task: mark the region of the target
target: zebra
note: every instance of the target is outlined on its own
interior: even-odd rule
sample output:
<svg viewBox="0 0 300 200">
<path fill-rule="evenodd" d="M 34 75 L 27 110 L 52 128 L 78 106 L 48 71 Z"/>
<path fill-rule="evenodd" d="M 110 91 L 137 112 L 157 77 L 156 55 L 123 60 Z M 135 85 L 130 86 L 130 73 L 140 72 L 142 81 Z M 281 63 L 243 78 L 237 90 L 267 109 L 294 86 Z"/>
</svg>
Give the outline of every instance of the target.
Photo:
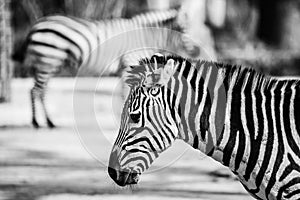
<svg viewBox="0 0 300 200">
<path fill-rule="evenodd" d="M 258 199 L 300 199 L 300 79 L 281 79 L 260 73 L 251 68 L 232 65 L 209 61 L 188 59 L 177 56 L 165 56 L 161 54 L 155 54 L 150 58 L 146 58 L 140 61 L 139 65 L 131 66 L 126 70 L 125 79 L 130 88 L 130 92 L 125 102 L 121 118 L 119 133 L 113 146 L 109 161 L 108 174 L 118 185 L 123 186 L 137 183 L 142 172 L 149 168 L 152 162 L 163 152 L 171 146 L 175 139 L 180 139 L 226 166 L 236 175 L 243 186 L 252 196 Z"/>
<path fill-rule="evenodd" d="M 158 49 L 169 49 L 175 52 L 182 50 L 192 57 L 199 55 L 199 49 L 197 45 L 192 44 L 191 40 L 187 39 L 186 34 L 182 36 L 173 36 L 167 28 L 174 30 L 184 32 L 183 28 L 177 22 L 178 9 L 169 9 L 171 10 L 151 12 L 138 15 L 130 19 L 120 19 L 97 21 L 90 21 L 72 17 L 56 15 L 42 18 L 32 27 L 27 37 L 26 45 L 26 51 L 23 65 L 33 67 L 35 83 L 30 92 L 32 109 L 32 123 L 35 128 L 40 128 L 36 118 L 36 108 L 37 98 L 41 101 L 48 127 L 52 128 L 56 127 L 50 118 L 45 105 L 45 96 L 48 80 L 63 67 L 74 73 L 78 72 L 78 69 L 84 69 L 91 74 L 115 74 L 119 69 L 119 67 L 109 67 L 105 68 L 111 61 L 111 59 L 121 56 L 122 65 L 129 65 L 132 60 L 136 61 L 138 56 L 146 56 L 153 54 L 151 49 L 145 49 L 138 52 L 129 52 L 136 47 L 155 47 Z M 105 42 L 111 38 L 118 42 Z M 121 39 L 117 36 L 122 35 Z M 158 28 L 166 28 L 161 30 Z M 176 45 L 171 44 L 176 43 Z"/>
</svg>

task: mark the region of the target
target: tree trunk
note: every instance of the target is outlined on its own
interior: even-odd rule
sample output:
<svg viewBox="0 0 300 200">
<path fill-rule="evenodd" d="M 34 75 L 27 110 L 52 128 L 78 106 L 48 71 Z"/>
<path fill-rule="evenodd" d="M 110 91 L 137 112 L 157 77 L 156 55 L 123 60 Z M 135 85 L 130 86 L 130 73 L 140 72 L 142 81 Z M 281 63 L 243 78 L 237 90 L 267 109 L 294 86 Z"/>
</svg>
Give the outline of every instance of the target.
<svg viewBox="0 0 300 200">
<path fill-rule="evenodd" d="M 149 10 L 165 10 L 170 8 L 170 1 L 168 0 L 147 0 Z"/>
<path fill-rule="evenodd" d="M 299 36 L 300 31 L 299 22 L 300 18 L 299 9 L 300 4 L 298 0 L 268 0 L 260 1 L 258 0 L 258 4 L 260 15 L 260 20 L 258 28 L 258 35 L 261 39 L 267 43 L 276 47 L 287 49 L 299 49 L 299 45 L 300 41 Z"/>
<path fill-rule="evenodd" d="M 10 0 L 1 0 L 0 3 L 0 102 L 4 102 L 10 100 L 11 89 L 10 84 L 12 73 L 12 64 L 10 59 L 12 50 L 11 30 L 10 15 Z"/>
</svg>

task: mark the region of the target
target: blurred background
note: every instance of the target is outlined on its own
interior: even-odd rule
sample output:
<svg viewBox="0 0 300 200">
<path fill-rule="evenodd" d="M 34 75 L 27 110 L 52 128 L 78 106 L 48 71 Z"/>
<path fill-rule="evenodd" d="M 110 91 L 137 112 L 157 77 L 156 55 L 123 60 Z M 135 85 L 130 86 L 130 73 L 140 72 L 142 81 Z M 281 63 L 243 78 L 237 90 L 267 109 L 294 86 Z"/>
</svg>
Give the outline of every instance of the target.
<svg viewBox="0 0 300 200">
<path fill-rule="evenodd" d="M 140 185 L 132 188 L 120 189 L 108 177 L 105 164 L 108 158 L 112 142 L 117 133 L 119 120 L 110 116 L 122 108 L 120 97 L 118 77 L 103 77 L 101 85 L 97 89 L 84 87 L 78 92 L 83 104 L 89 93 L 95 92 L 95 112 L 99 121 L 105 125 L 101 128 L 107 137 L 107 141 L 96 140 L 95 146 L 103 162 L 97 162 L 87 151 L 88 149 L 79 138 L 74 127 L 72 101 L 75 81 L 68 72 L 63 70 L 50 82 L 47 102 L 50 112 L 59 128 L 52 130 L 44 128 L 35 131 L 30 124 L 30 106 L 29 91 L 34 81 L 29 78 L 32 74 L 32 69 L 23 66 L 22 62 L 25 50 L 24 41 L 31 27 L 40 17 L 55 14 L 69 15 L 92 20 L 127 18 L 152 10 L 165 9 L 182 6 L 182 17 L 188 28 L 190 37 L 214 55 L 215 60 L 252 67 L 266 74 L 281 76 L 300 76 L 300 2 L 296 0 L 143 0 L 0 0 L 0 6 L 0 154 L 0 199 L 20 200 L 87 199 L 165 199 L 251 199 L 229 171 L 217 163 L 179 142 L 154 164 L 154 171 L 144 174 Z M 98 131 L 89 125 L 90 109 L 81 113 L 84 122 L 81 128 L 88 135 Z M 118 106 L 111 103 L 119 102 Z"/>
<path fill-rule="evenodd" d="M 82 18 L 95 20 L 108 19 L 119 17 L 129 18 L 137 14 L 143 13 L 150 10 L 171 8 L 184 4 L 183 8 L 187 15 L 187 21 L 190 25 L 191 35 L 196 41 L 201 37 L 201 42 L 213 40 L 210 45 L 215 49 L 218 60 L 249 65 L 262 71 L 265 73 L 275 75 L 291 75 L 300 74 L 299 63 L 300 39 L 300 16 L 299 12 L 300 6 L 300 2 L 296 0 L 266 0 L 262 1 L 256 0 L 215 0 L 211 1 L 203 0 L 188 0 L 184 1 L 180 0 L 165 0 L 161 1 L 155 0 L 86 0 L 46 0 L 42 1 L 36 0 L 10 0 L 12 34 L 13 40 L 13 46 L 12 53 L 14 61 L 14 76 L 21 77 L 28 76 L 28 68 L 23 68 L 21 64 L 16 61 L 21 61 L 24 50 L 22 45 L 27 34 L 31 27 L 36 21 L 40 17 L 52 14 L 61 14 L 74 16 Z"/>
</svg>

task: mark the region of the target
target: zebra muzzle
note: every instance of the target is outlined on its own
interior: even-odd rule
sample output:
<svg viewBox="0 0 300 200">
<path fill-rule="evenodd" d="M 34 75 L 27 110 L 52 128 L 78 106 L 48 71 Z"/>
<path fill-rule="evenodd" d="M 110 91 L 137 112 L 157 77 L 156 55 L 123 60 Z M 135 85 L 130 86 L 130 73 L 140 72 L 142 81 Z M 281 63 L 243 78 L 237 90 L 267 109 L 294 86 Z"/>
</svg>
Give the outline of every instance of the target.
<svg viewBox="0 0 300 200">
<path fill-rule="evenodd" d="M 127 185 L 136 184 L 138 184 L 137 183 L 139 179 L 139 173 L 129 169 L 121 169 L 121 167 L 118 161 L 118 151 L 114 150 L 111 155 L 110 158 L 109 162 L 108 171 L 109 176 L 113 179 L 115 183 L 122 187 Z"/>
<path fill-rule="evenodd" d="M 117 184 L 120 186 L 124 187 L 124 186 L 133 184 L 137 184 L 137 183 L 139 179 L 139 175 L 138 173 L 127 170 L 118 170 L 114 168 L 110 167 L 108 167 L 108 172 L 110 176 L 115 182 Z"/>
</svg>

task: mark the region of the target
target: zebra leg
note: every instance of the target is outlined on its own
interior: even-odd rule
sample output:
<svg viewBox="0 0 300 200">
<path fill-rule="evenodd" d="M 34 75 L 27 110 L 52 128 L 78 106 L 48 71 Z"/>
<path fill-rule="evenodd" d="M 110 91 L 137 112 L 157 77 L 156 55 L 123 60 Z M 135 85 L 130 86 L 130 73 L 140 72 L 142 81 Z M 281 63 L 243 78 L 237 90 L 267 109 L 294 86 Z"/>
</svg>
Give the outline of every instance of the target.
<svg viewBox="0 0 300 200">
<path fill-rule="evenodd" d="M 47 122 L 47 126 L 50 128 L 54 128 L 56 127 L 50 118 L 48 113 L 47 110 L 45 103 L 45 99 L 46 89 L 44 89 L 40 94 L 40 99 L 42 106 L 45 116 Z"/>
<path fill-rule="evenodd" d="M 55 126 L 49 117 L 45 104 L 45 94 L 47 85 L 49 80 L 53 75 L 56 69 L 52 66 L 47 66 L 43 65 L 36 68 L 35 74 L 34 79 L 35 77 L 35 82 L 34 86 L 32 90 L 32 95 L 33 99 L 32 104 L 32 109 L 33 117 L 32 124 L 37 128 L 39 127 L 37 122 L 36 119 L 36 101 L 37 97 L 40 100 L 45 117 L 49 128 L 54 128 Z"/>
<path fill-rule="evenodd" d="M 34 128 L 40 128 L 40 127 L 36 119 L 36 101 L 39 91 L 39 89 L 35 86 L 31 89 L 30 94 L 31 99 L 32 113 L 32 124 Z"/>
</svg>

